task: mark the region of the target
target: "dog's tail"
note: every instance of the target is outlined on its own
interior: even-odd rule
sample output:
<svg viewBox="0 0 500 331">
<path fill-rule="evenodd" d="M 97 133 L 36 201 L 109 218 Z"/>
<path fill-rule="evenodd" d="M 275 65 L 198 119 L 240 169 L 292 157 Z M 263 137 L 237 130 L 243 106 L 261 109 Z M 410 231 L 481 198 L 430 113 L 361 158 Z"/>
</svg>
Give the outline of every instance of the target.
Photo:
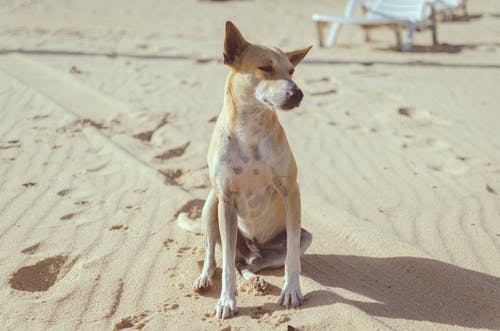
<svg viewBox="0 0 500 331">
<path fill-rule="evenodd" d="M 200 219 L 198 219 L 194 220 L 189 217 L 187 213 L 183 212 L 181 212 L 178 216 L 176 221 L 178 226 L 182 229 L 195 234 L 197 235 L 201 235 L 204 233 L 202 223 Z"/>
</svg>

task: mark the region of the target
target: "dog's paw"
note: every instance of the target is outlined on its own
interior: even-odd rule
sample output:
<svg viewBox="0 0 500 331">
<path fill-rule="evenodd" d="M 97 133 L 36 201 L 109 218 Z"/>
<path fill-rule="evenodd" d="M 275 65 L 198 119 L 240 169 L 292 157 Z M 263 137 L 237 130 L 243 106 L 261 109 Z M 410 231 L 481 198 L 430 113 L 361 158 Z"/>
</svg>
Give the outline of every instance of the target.
<svg viewBox="0 0 500 331">
<path fill-rule="evenodd" d="M 258 277 L 252 277 L 249 281 L 250 283 L 254 288 L 256 290 L 259 292 L 265 292 L 268 287 L 268 283 L 262 278 L 257 276 Z"/>
<path fill-rule="evenodd" d="M 214 315 L 219 319 L 225 319 L 230 318 L 237 314 L 236 301 L 236 300 L 235 296 L 231 297 L 227 295 L 222 294 L 220 299 L 215 308 L 213 314 Z"/>
<path fill-rule="evenodd" d="M 210 286 L 210 282 L 211 278 L 207 275 L 203 275 L 203 274 L 199 276 L 193 284 L 193 288 L 194 292 L 199 293 L 206 291 Z"/>
<path fill-rule="evenodd" d="M 279 297 L 278 302 L 281 305 L 288 308 L 292 307 L 293 308 L 300 306 L 303 302 L 303 297 L 301 293 L 300 287 L 299 283 L 295 285 L 285 285 Z"/>
</svg>

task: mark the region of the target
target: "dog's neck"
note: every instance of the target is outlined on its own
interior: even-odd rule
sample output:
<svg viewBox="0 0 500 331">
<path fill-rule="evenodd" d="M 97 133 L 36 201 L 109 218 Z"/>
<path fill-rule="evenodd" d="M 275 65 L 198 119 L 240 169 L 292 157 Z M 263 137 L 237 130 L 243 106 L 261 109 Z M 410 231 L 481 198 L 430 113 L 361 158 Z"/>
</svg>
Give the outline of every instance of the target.
<svg viewBox="0 0 500 331">
<path fill-rule="evenodd" d="M 224 101 L 224 109 L 229 120 L 227 122 L 229 131 L 251 144 L 258 144 L 260 140 L 267 136 L 268 134 L 273 132 L 278 123 L 276 113 L 266 105 L 256 99 L 254 92 L 250 88 L 246 88 L 244 84 L 235 83 L 234 77 L 235 73 L 231 72 L 228 76 L 226 82 Z"/>
</svg>

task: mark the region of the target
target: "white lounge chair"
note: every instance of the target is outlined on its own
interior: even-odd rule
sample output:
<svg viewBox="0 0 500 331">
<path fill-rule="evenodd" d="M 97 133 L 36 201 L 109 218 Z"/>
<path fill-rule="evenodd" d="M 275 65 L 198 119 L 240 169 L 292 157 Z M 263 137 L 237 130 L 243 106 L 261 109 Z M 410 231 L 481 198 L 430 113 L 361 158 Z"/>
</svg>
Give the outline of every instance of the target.
<svg viewBox="0 0 500 331">
<path fill-rule="evenodd" d="M 437 44 L 437 34 L 435 10 L 432 4 L 424 0 L 349 0 L 345 13 L 345 17 L 333 16 L 318 14 L 313 14 L 312 19 L 317 23 L 318 35 L 320 46 L 333 46 L 338 34 L 338 30 L 342 24 L 358 25 L 367 28 L 379 26 L 387 26 L 393 28 L 396 34 L 398 48 L 403 51 L 412 49 L 413 44 L 414 32 L 430 28 L 432 32 L 433 44 Z M 353 18 L 354 9 L 363 7 L 365 13 L 363 18 Z M 402 44 L 401 33 L 401 27 L 407 27 L 408 31 L 408 38 L 406 44 Z M 330 25 L 330 30 L 327 39 L 324 41 L 323 30 L 324 25 Z"/>
</svg>

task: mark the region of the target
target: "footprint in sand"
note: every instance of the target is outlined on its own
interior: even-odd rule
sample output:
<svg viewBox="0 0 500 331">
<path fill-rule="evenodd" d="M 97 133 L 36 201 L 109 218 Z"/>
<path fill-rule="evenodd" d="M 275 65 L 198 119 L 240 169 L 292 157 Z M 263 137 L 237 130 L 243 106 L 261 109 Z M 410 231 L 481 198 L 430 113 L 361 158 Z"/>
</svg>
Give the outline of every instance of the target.
<svg viewBox="0 0 500 331">
<path fill-rule="evenodd" d="M 11 140 L 7 141 L 7 144 L 0 144 L 0 150 L 4 149 L 19 148 L 21 147 L 21 144 L 18 139 L 14 140 Z"/>
<path fill-rule="evenodd" d="M 497 195 L 497 193 L 490 185 L 486 184 L 486 188 L 487 192 L 488 192 L 492 194 Z"/>
<path fill-rule="evenodd" d="M 40 243 L 37 243 L 33 245 L 26 248 L 21 251 L 21 253 L 28 255 L 32 255 L 36 253 L 38 250 L 40 246 Z"/>
<path fill-rule="evenodd" d="M 432 124 L 449 125 L 450 123 L 448 120 L 442 119 L 435 116 L 426 110 L 413 107 L 402 106 L 398 108 L 398 114 L 413 120 L 421 126 L 429 125 Z"/>
<path fill-rule="evenodd" d="M 107 163 L 103 163 L 105 164 L 98 165 L 98 166 L 86 169 L 86 172 L 90 172 L 89 173 L 93 172 L 97 172 L 103 169 L 107 166 Z"/>
<path fill-rule="evenodd" d="M 259 320 L 264 318 L 264 319 L 270 316 L 271 313 L 272 315 L 272 311 L 267 310 L 262 307 L 258 306 L 255 310 L 251 311 L 250 316 L 251 319 L 257 319 Z"/>
<path fill-rule="evenodd" d="M 127 205 L 125 208 L 126 211 L 129 212 L 134 213 L 132 212 L 137 212 L 141 210 L 141 207 L 136 205 Z"/>
<path fill-rule="evenodd" d="M 155 160 L 165 161 L 169 159 L 182 156 L 185 152 L 187 148 L 190 144 L 191 142 L 189 141 L 184 144 L 178 147 L 165 151 L 165 152 L 154 157 Z"/>
<path fill-rule="evenodd" d="M 60 220 L 64 221 L 72 219 L 74 217 L 80 213 L 78 212 L 74 212 L 76 213 L 70 213 L 65 215 L 61 217 L 60 216 Z"/>
<path fill-rule="evenodd" d="M 138 312 L 133 315 L 123 318 L 118 322 L 114 325 L 114 330 L 119 330 L 131 328 L 137 329 L 141 329 L 144 328 L 149 321 L 149 318 L 151 314 L 151 310 L 146 310 L 142 312 Z"/>
<path fill-rule="evenodd" d="M 158 170 L 163 175 L 165 179 L 165 183 L 169 185 L 181 186 L 184 190 L 199 189 L 205 189 L 209 187 L 209 180 L 208 173 L 206 168 L 201 168 L 184 171 L 183 169 L 174 169 Z"/>
<path fill-rule="evenodd" d="M 184 246 L 178 248 L 176 252 L 177 256 L 177 257 L 181 257 L 185 255 L 196 255 L 200 249 L 200 248 L 196 247 Z M 170 249 L 179 244 L 178 242 L 173 239 L 169 238 L 163 241 L 163 243 L 164 247 L 169 250 Z"/>
<path fill-rule="evenodd" d="M 129 229 L 130 228 L 126 225 L 118 224 L 114 225 L 112 225 L 109 230 L 110 231 L 115 231 L 119 230 L 124 231 Z"/>
<path fill-rule="evenodd" d="M 169 113 L 165 113 L 156 126 L 151 130 L 146 131 L 135 134 L 133 137 L 140 140 L 144 142 L 151 142 L 152 137 L 155 132 L 162 127 L 167 124 L 168 124 L 168 119 L 170 115 Z"/>
<path fill-rule="evenodd" d="M 70 190 L 72 189 L 64 189 L 57 192 L 58 197 L 59 196 L 65 196 L 72 191 Z"/>
<path fill-rule="evenodd" d="M 180 305 L 175 303 L 173 304 L 168 303 L 164 303 L 158 311 L 161 312 L 165 312 L 178 309 L 180 306 Z"/>
<path fill-rule="evenodd" d="M 181 169 L 167 169 L 165 170 L 159 170 L 159 173 L 163 175 L 165 179 L 165 183 L 169 185 L 179 186 L 180 184 L 178 180 L 183 174 L 183 170 Z"/>
<path fill-rule="evenodd" d="M 144 193 L 148 191 L 148 188 L 138 188 L 136 189 L 132 192 L 140 194 Z"/>
<path fill-rule="evenodd" d="M 164 246 L 168 249 L 173 245 L 178 243 L 173 239 L 169 238 L 164 241 L 163 242 Z"/>
<path fill-rule="evenodd" d="M 41 291 L 46 291 L 54 285 L 61 270 L 67 259 L 67 256 L 56 256 L 47 258 L 33 265 L 20 268 L 12 275 L 10 281 L 9 281 L 11 288 L 22 291 L 36 292 Z"/>
<path fill-rule="evenodd" d="M 45 119 L 50 117 L 50 115 L 48 114 L 44 115 L 36 115 L 30 118 L 30 119 L 35 120 Z"/>
<path fill-rule="evenodd" d="M 451 158 L 445 161 L 437 161 L 433 162 L 431 161 L 427 163 L 427 167 L 432 170 L 440 172 L 449 173 L 449 174 L 458 175 L 466 173 L 470 169 L 466 163 L 455 158 Z"/>
<path fill-rule="evenodd" d="M 429 151 L 439 151 L 447 149 L 449 149 L 451 146 L 447 141 L 428 137 L 420 138 L 411 137 L 409 141 L 405 143 L 406 147 L 412 147 L 421 149 Z"/>
<path fill-rule="evenodd" d="M 82 73 L 81 69 L 80 69 L 76 66 L 72 66 L 69 71 L 70 73 L 75 74 L 80 74 Z"/>
<path fill-rule="evenodd" d="M 423 123 L 430 123 L 432 118 L 429 112 L 425 110 L 419 109 L 412 107 L 399 107 L 398 110 L 398 114 L 405 117 L 415 120 L 417 120 Z"/>
<path fill-rule="evenodd" d="M 178 209 L 174 215 L 174 219 L 178 217 L 181 213 L 186 213 L 189 218 L 194 219 L 200 218 L 205 201 L 206 200 L 200 199 L 193 199 L 188 201 L 182 206 L 182 207 Z"/>
<path fill-rule="evenodd" d="M 190 255 L 196 255 L 198 251 L 198 249 L 197 247 L 183 246 L 184 247 L 180 247 L 177 251 L 177 257 L 181 257 L 187 254 Z"/>
<path fill-rule="evenodd" d="M 87 118 L 82 118 L 76 120 L 69 124 L 59 128 L 55 131 L 58 133 L 65 134 L 71 137 L 77 136 L 77 135 L 81 134 L 82 130 L 85 128 L 90 126 L 100 130 L 109 128 L 105 125 L 94 121 L 94 120 Z"/>
</svg>

